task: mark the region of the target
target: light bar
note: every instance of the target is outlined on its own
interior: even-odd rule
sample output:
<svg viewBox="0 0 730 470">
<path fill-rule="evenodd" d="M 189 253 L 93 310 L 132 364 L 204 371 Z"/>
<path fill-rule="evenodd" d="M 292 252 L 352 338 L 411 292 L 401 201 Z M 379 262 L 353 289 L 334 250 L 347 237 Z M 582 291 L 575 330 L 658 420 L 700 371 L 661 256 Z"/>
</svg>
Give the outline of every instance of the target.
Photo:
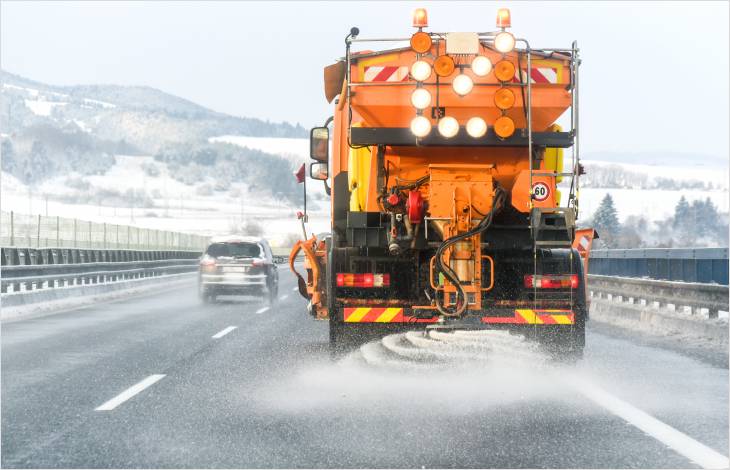
<svg viewBox="0 0 730 470">
<path fill-rule="evenodd" d="M 579 280 L 578 275 L 575 274 L 571 275 L 524 275 L 524 286 L 527 288 L 550 289 L 557 289 L 566 288 L 577 289 L 579 285 Z"/>
<path fill-rule="evenodd" d="M 336 282 L 338 287 L 354 287 L 365 288 L 390 287 L 390 274 L 384 274 L 364 273 L 360 274 L 352 273 L 336 273 Z"/>
</svg>

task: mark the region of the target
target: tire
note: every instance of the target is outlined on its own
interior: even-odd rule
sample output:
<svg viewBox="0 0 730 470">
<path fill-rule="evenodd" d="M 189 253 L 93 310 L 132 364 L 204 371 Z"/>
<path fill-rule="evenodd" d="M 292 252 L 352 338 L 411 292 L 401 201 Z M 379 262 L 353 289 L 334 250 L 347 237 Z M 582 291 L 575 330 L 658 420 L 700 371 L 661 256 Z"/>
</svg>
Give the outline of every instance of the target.
<svg viewBox="0 0 730 470">
<path fill-rule="evenodd" d="M 266 292 L 264 298 L 269 302 L 267 303 L 271 306 L 275 305 L 278 299 L 278 280 L 272 276 L 267 281 L 267 287 Z"/>
<path fill-rule="evenodd" d="M 204 304 L 209 304 L 211 301 L 211 296 L 209 290 L 202 286 L 202 284 L 199 284 L 198 289 L 198 293 L 200 301 Z"/>
</svg>

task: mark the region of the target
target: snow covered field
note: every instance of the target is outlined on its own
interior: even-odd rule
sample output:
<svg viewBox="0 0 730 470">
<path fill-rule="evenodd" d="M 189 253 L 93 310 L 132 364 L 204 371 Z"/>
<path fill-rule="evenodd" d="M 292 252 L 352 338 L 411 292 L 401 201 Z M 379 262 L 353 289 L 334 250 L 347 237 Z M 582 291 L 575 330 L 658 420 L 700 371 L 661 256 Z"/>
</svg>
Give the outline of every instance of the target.
<svg viewBox="0 0 730 470">
<path fill-rule="evenodd" d="M 287 244 L 290 238 L 301 233 L 301 226 L 295 215 L 302 207 L 292 207 L 249 189 L 243 183 L 234 183 L 225 191 L 210 190 L 216 185 L 214 180 L 203 180 L 194 185 L 187 185 L 171 178 L 163 164 L 148 156 L 116 156 L 116 163 L 106 174 L 90 176 L 67 175 L 49 180 L 31 190 L 15 178 L 3 172 L 0 208 L 24 213 L 45 214 L 118 224 L 130 224 L 142 227 L 210 235 L 235 232 L 244 221 L 257 221 L 274 246 Z M 650 220 L 663 219 L 673 214 L 674 207 L 683 194 L 689 201 L 709 197 L 721 212 L 728 212 L 728 169 L 699 167 L 690 165 L 686 168 L 590 161 L 585 161 L 586 165 L 619 166 L 628 171 L 648 174 L 650 178 L 670 178 L 676 180 L 695 180 L 713 183 L 713 190 L 685 189 L 681 190 L 582 188 L 580 194 L 581 222 L 588 221 L 607 192 L 613 196 L 620 220 L 632 215 L 643 215 Z M 308 139 L 268 138 L 237 136 L 219 136 L 210 141 L 226 142 L 285 156 L 296 165 L 308 161 Z M 307 231 L 316 233 L 329 231 L 329 205 L 321 182 L 308 180 L 310 224 Z M 105 189 L 125 194 L 146 195 L 149 207 L 132 207 L 131 196 L 115 207 L 99 204 L 99 194 Z M 71 187 L 68 182 L 73 180 L 88 183 L 86 188 Z M 144 169 L 157 166 L 157 176 L 150 176 Z"/>
<path fill-rule="evenodd" d="M 583 164 L 590 170 L 591 166 L 610 167 L 619 167 L 625 171 L 637 174 L 646 174 L 649 184 L 660 178 L 669 179 L 679 182 L 693 182 L 712 183 L 712 189 L 648 189 L 583 187 L 580 191 L 579 200 L 581 210 L 580 219 L 584 221 L 590 218 L 606 194 L 610 193 L 613 198 L 620 220 L 624 220 L 629 216 L 643 216 L 651 221 L 662 219 L 672 215 L 677 202 L 683 195 L 690 203 L 694 200 L 710 198 L 720 212 L 726 213 L 730 210 L 728 198 L 728 167 L 698 166 L 693 162 L 689 162 L 687 167 L 617 163 L 601 161 L 583 160 Z"/>
</svg>

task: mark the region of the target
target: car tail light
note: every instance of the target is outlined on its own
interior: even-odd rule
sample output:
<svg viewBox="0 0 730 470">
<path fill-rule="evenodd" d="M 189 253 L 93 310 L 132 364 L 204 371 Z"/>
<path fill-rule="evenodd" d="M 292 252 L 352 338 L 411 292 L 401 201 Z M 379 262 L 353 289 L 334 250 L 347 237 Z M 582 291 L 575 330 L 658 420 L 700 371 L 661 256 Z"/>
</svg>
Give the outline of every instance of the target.
<svg viewBox="0 0 730 470">
<path fill-rule="evenodd" d="M 575 289 L 579 286 L 579 276 L 574 274 L 572 275 L 524 275 L 524 286 L 527 288 L 552 289 L 568 288 Z"/>
<path fill-rule="evenodd" d="M 336 280 L 338 287 L 363 287 L 367 288 L 374 287 L 386 287 L 390 286 L 390 274 L 383 274 L 365 273 L 361 274 L 347 273 L 337 273 Z"/>
<path fill-rule="evenodd" d="M 203 259 L 200 261 L 200 265 L 201 271 L 206 272 L 214 272 L 216 269 L 216 263 L 215 259 L 207 258 L 208 259 Z"/>
<path fill-rule="evenodd" d="M 260 267 L 266 265 L 266 261 L 261 259 L 257 259 L 252 262 L 252 266 Z"/>
</svg>

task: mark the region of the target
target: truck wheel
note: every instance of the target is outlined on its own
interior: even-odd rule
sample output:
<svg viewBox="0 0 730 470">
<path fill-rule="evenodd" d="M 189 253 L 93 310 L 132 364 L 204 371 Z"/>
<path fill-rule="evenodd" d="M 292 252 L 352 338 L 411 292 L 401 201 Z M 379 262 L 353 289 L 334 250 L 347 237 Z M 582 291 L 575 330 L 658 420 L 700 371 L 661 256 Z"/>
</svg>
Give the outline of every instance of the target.
<svg viewBox="0 0 730 470">
<path fill-rule="evenodd" d="M 570 364 L 574 363 L 582 359 L 585 345 L 585 309 L 582 308 L 578 310 L 576 317 L 576 322 L 573 329 L 569 331 L 561 332 L 557 335 L 556 340 L 551 349 L 558 361 Z"/>
<path fill-rule="evenodd" d="M 329 322 L 329 341 L 330 353 L 334 357 L 340 354 L 345 347 L 345 337 L 343 333 L 343 329 L 340 323 L 330 319 Z"/>
</svg>

